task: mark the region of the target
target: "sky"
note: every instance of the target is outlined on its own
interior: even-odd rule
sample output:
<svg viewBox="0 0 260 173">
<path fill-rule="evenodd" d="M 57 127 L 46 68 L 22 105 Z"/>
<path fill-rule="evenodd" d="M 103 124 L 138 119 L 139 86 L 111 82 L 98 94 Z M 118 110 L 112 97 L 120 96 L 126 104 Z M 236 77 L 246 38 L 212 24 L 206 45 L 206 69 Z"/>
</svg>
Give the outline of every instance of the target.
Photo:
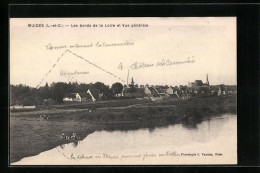
<svg viewBox="0 0 260 173">
<path fill-rule="evenodd" d="M 58 82 L 68 82 L 89 83 L 102 82 L 108 85 L 118 82 L 126 85 L 128 76 L 130 81 L 132 76 L 136 84 L 143 85 L 185 85 L 196 80 L 201 80 L 206 83 L 206 74 L 208 74 L 210 84 L 215 85 L 219 84 L 236 85 L 237 81 L 237 68 L 236 25 L 236 17 L 197 17 L 186 18 L 178 17 L 168 17 L 158 18 L 153 18 L 10 18 L 10 84 L 25 84 L 33 87 L 42 86 L 47 83 Z M 28 27 L 28 24 L 42 24 L 43 27 Z M 55 24 L 62 27 L 46 27 Z M 92 27 L 80 27 L 80 25 L 89 25 Z M 141 26 L 133 26 L 133 24 L 145 24 Z M 76 48 L 75 45 L 86 46 Z M 137 68 L 141 64 L 146 67 Z M 185 62 L 187 63 L 176 64 L 176 62 Z M 60 48 L 55 50 L 55 46 Z M 95 23 L 97 27 L 93 26 Z"/>
</svg>

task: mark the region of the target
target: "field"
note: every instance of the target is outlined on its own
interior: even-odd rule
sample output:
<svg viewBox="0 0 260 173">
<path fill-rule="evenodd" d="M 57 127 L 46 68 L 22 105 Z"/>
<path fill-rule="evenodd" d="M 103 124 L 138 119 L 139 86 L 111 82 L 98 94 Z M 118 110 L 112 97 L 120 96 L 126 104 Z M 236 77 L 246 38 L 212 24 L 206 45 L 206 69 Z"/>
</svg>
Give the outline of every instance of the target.
<svg viewBox="0 0 260 173">
<path fill-rule="evenodd" d="M 193 98 L 188 100 L 172 99 L 160 102 L 153 102 L 146 100 L 136 100 L 132 99 L 124 100 L 102 101 L 93 103 L 80 103 L 60 105 L 56 105 L 45 107 L 41 107 L 36 110 L 24 111 L 10 111 L 10 163 L 15 162 L 25 157 L 36 155 L 42 152 L 72 141 L 61 139 L 60 136 L 63 133 L 70 135 L 75 132 L 82 140 L 89 134 L 97 130 L 125 130 L 143 128 L 148 128 L 152 130 L 157 127 L 171 125 L 169 124 L 181 123 L 188 128 L 196 128 L 196 124 L 200 123 L 204 119 L 226 113 L 231 113 L 236 114 L 236 95 L 225 97 Z M 49 115 L 48 120 L 41 120 L 39 115 Z"/>
</svg>

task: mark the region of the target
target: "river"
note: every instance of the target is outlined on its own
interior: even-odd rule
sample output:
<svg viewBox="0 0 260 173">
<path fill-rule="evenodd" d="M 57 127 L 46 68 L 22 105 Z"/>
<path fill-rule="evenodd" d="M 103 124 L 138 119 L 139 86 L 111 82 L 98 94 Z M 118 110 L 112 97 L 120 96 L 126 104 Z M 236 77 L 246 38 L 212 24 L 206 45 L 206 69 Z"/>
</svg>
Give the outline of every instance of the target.
<svg viewBox="0 0 260 173">
<path fill-rule="evenodd" d="M 237 116 L 228 114 L 202 121 L 200 124 L 190 125 L 177 124 L 151 130 L 147 129 L 143 129 L 122 131 L 118 130 L 112 131 L 96 131 L 88 136 L 80 142 L 62 145 L 48 151 L 43 152 L 38 155 L 24 158 L 21 160 L 12 164 L 13 165 L 116 165 L 120 164 L 129 165 L 168 164 L 166 165 L 205 164 L 237 164 Z"/>
</svg>

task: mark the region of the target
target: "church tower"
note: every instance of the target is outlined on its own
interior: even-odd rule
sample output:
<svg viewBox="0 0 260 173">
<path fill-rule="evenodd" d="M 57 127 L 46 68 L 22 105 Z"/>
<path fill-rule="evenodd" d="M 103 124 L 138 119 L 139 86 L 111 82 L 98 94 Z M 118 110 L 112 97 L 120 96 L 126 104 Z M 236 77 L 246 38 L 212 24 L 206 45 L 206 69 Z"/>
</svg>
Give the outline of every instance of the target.
<svg viewBox="0 0 260 173">
<path fill-rule="evenodd" d="M 134 81 L 132 76 L 131 87 L 132 88 L 134 88 Z"/>
<path fill-rule="evenodd" d="M 206 84 L 209 85 L 208 74 L 206 76 Z"/>
</svg>

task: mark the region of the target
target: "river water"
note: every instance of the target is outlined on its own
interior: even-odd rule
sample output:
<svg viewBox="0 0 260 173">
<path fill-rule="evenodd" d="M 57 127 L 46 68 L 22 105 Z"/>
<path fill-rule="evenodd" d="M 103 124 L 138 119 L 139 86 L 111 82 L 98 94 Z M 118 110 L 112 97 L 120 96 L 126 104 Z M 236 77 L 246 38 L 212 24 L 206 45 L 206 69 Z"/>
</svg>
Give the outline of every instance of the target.
<svg viewBox="0 0 260 173">
<path fill-rule="evenodd" d="M 156 128 L 152 130 L 144 129 L 122 131 L 118 130 L 114 131 L 97 131 L 89 135 L 84 139 L 78 143 L 73 143 L 62 145 L 48 151 L 43 152 L 38 155 L 25 158 L 11 165 L 115 165 L 120 164 L 129 165 L 166 164 L 170 165 L 199 164 L 237 164 L 237 115 L 221 115 L 223 116 L 212 118 L 191 126 L 180 124 L 176 124 L 161 128 Z"/>
</svg>

